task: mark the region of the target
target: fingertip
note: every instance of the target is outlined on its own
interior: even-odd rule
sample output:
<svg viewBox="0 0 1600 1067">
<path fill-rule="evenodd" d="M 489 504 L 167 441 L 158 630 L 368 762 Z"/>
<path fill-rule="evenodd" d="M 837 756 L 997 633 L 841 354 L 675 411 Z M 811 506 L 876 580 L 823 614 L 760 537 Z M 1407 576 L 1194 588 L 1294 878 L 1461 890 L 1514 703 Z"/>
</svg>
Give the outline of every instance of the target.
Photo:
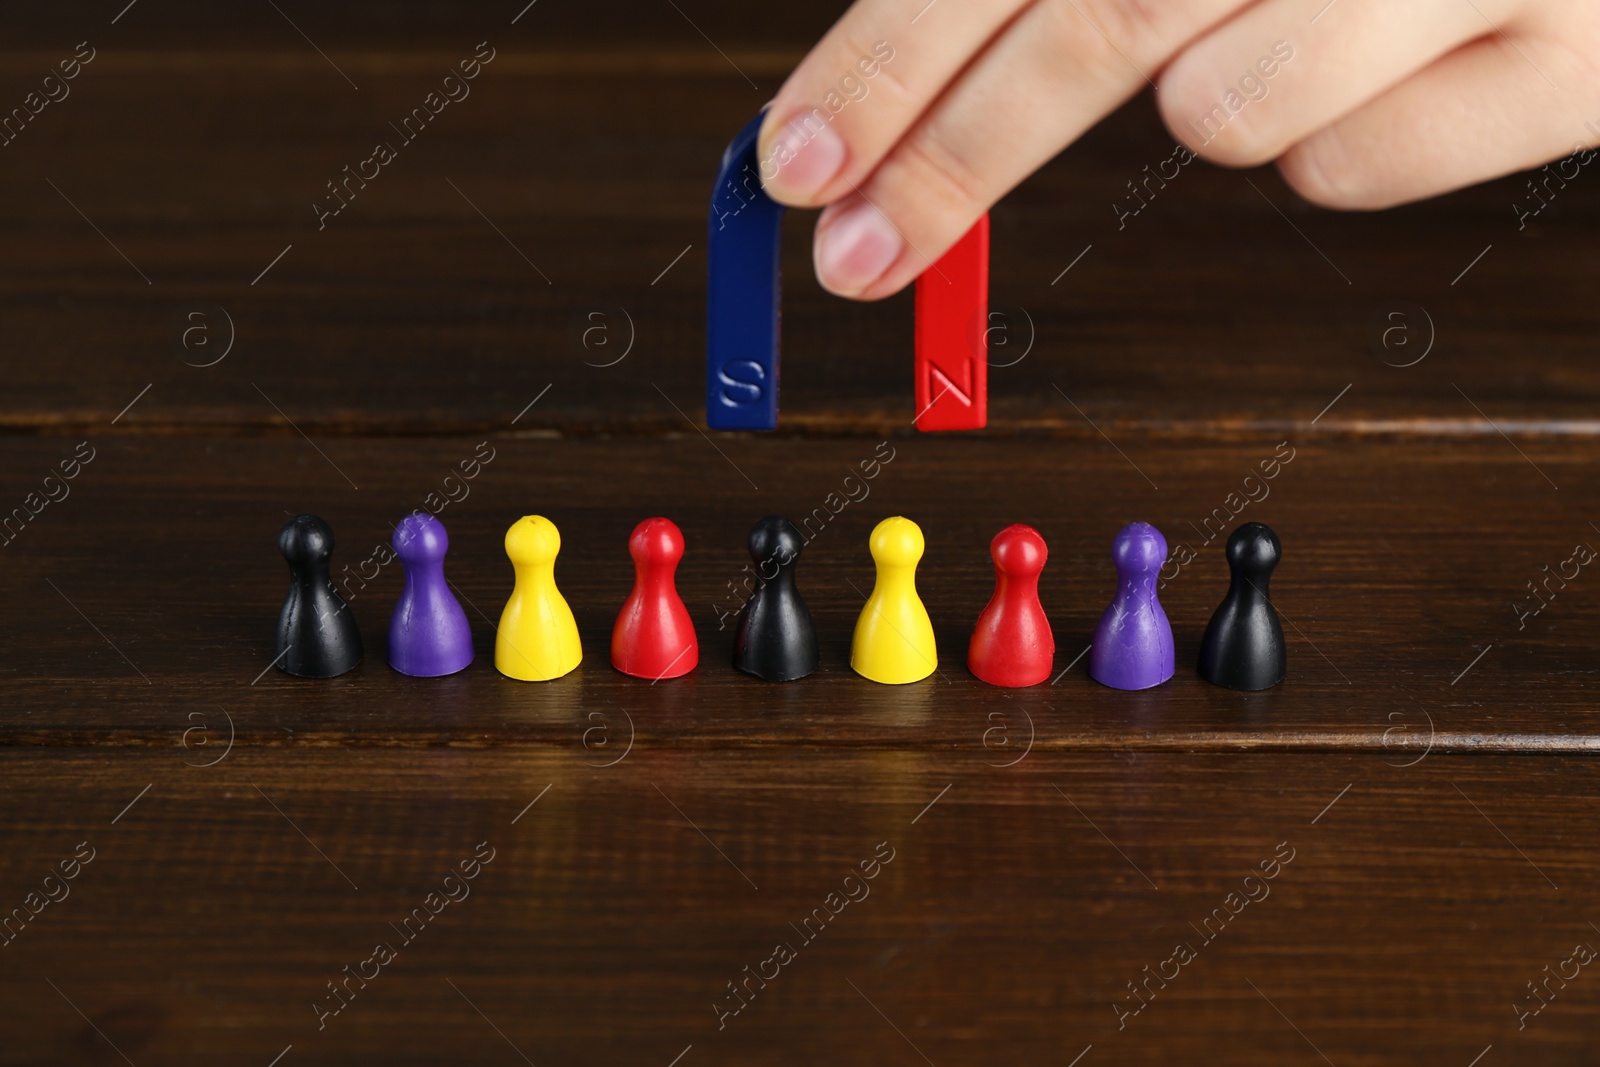
<svg viewBox="0 0 1600 1067">
<path fill-rule="evenodd" d="M 1368 168 L 1360 166 L 1349 154 L 1337 126 L 1331 126 L 1291 147 L 1276 162 L 1277 168 L 1287 184 L 1301 197 L 1317 206 L 1338 210 L 1381 210 L 1412 199 L 1382 181 Z"/>
<path fill-rule="evenodd" d="M 773 157 L 774 144 L 782 125 L 778 118 L 775 101 L 770 101 L 764 106 L 762 124 L 758 133 L 756 154 L 758 161 L 766 161 Z M 763 175 L 763 185 L 768 184 Z"/>
<path fill-rule="evenodd" d="M 1276 161 L 1277 169 L 1284 180 L 1300 197 L 1313 204 L 1327 208 L 1339 208 L 1345 206 L 1345 199 L 1331 182 L 1317 157 L 1316 149 L 1308 142 L 1303 142 L 1293 147 Z"/>
<path fill-rule="evenodd" d="M 1273 160 L 1278 150 L 1261 128 L 1262 104 L 1253 105 L 1224 84 L 1220 85 L 1203 56 L 1197 58 L 1192 51 L 1177 58 L 1161 76 L 1155 99 L 1164 124 L 1177 141 L 1197 156 L 1217 165 L 1237 168 L 1258 166 Z"/>
<path fill-rule="evenodd" d="M 904 253 L 905 244 L 897 229 L 870 203 L 860 198 L 842 205 L 834 205 L 825 211 L 817 226 L 814 244 L 814 263 L 819 283 L 833 295 L 854 299 L 877 299 L 889 293 L 876 291 L 887 274 Z"/>
<path fill-rule="evenodd" d="M 781 121 L 770 110 L 758 138 L 758 154 L 764 188 L 775 201 L 796 207 L 813 207 L 825 202 L 824 193 L 844 169 L 849 154 L 847 145 L 827 114 L 820 109 L 793 112 Z"/>
<path fill-rule="evenodd" d="M 1209 139 L 1204 131 L 1196 129 L 1190 117 L 1199 111 L 1202 94 L 1198 90 L 1198 80 L 1189 73 L 1193 65 L 1186 54 L 1178 57 L 1160 75 L 1154 98 L 1159 113 L 1170 134 L 1182 145 L 1195 155 L 1205 158 L 1205 150 Z"/>
</svg>

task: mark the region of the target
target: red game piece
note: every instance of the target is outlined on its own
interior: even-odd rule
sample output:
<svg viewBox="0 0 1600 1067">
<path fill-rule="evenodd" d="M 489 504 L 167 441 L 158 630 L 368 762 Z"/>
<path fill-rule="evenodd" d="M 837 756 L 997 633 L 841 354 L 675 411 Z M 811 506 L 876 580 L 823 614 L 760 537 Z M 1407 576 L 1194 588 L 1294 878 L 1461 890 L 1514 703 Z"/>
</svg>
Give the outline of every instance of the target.
<svg viewBox="0 0 1600 1067">
<path fill-rule="evenodd" d="M 995 565 L 996 585 L 994 594 L 977 621 L 969 647 L 968 666 L 975 676 L 993 685 L 1009 687 L 1031 686 L 1045 680 L 1051 672 L 1055 647 L 1052 632 L 1038 596 L 1038 582 L 1048 554 L 1044 539 L 1030 526 L 1015 523 L 1001 530 L 992 540 L 990 549 Z"/>
<path fill-rule="evenodd" d="M 693 670 L 698 664 L 698 641 L 689 613 L 678 595 L 674 583 L 675 570 L 684 553 L 684 536 L 672 521 L 660 517 L 643 520 L 635 529 L 629 539 L 629 551 L 635 566 L 635 583 L 617 618 L 612 637 L 611 656 L 613 665 L 625 674 L 656 680 L 680 676 Z"/>
<path fill-rule="evenodd" d="M 987 425 L 987 374 L 989 218 L 986 213 L 944 256 L 920 275 L 915 286 L 915 426 L 924 431 L 978 429 Z"/>
</svg>

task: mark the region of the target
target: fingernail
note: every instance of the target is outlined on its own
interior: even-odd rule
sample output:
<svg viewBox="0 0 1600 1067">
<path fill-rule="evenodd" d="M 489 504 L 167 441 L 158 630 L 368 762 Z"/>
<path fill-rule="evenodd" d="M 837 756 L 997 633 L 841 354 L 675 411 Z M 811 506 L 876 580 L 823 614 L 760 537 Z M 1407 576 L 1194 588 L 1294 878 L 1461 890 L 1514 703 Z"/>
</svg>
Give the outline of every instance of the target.
<svg viewBox="0 0 1600 1067">
<path fill-rule="evenodd" d="M 899 257 L 903 249 L 903 239 L 885 217 L 869 203 L 859 202 L 836 215 L 819 236 L 815 259 L 818 278 L 825 287 L 838 295 L 855 296 L 880 278 Z"/>
<path fill-rule="evenodd" d="M 768 189 L 786 197 L 807 200 L 819 193 L 843 168 L 847 151 L 843 140 L 831 124 L 822 122 L 809 113 L 804 113 L 784 126 L 774 141 L 769 155 L 776 172 L 765 183 Z M 764 167 L 763 172 L 774 168 Z"/>
</svg>

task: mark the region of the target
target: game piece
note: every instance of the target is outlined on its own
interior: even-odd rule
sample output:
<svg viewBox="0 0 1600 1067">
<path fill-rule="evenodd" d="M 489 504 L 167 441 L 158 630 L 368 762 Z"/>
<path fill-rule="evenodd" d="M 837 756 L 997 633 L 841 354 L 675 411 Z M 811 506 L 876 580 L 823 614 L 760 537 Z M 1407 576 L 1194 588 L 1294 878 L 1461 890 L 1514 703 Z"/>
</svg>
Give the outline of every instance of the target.
<svg viewBox="0 0 1600 1067">
<path fill-rule="evenodd" d="M 674 586 L 675 570 L 684 553 L 684 538 L 678 527 L 665 517 L 646 519 L 635 528 L 628 542 L 635 569 L 635 583 L 615 622 L 611 646 L 612 664 L 625 674 L 657 680 L 681 676 L 693 670 L 698 664 L 698 643 L 692 621 Z"/>
<path fill-rule="evenodd" d="M 1231 572 L 1230 590 L 1209 621 L 1199 652 L 1199 674 L 1211 683 L 1231 689 L 1253 691 L 1271 688 L 1284 680 L 1286 672 L 1286 646 L 1280 623 L 1268 591 L 1269 580 L 1281 557 L 1281 545 L 1275 533 L 1263 523 L 1249 522 L 1238 527 L 1229 537 L 1225 552 Z"/>
<path fill-rule="evenodd" d="M 877 569 L 874 588 L 859 616 L 853 635 L 851 665 L 856 672 L 871 680 L 886 684 L 902 684 L 918 681 L 930 675 L 937 667 L 936 643 L 931 621 L 915 587 L 915 569 L 926 547 L 922 532 L 914 522 L 902 517 L 891 517 L 880 522 L 872 532 L 868 546 Z"/>
<path fill-rule="evenodd" d="M 521 518 L 507 530 L 504 545 L 515 572 L 515 585 L 502 613 L 495 643 L 495 666 L 503 675 L 522 681 L 545 681 L 561 677 L 576 668 L 582 660 L 580 639 L 573 613 L 555 583 L 554 567 L 561 543 L 557 527 L 545 517 L 534 515 Z"/>
<path fill-rule="evenodd" d="M 954 246 L 918 277 L 915 287 L 915 380 L 916 427 L 923 431 L 976 429 L 986 426 L 989 244 L 990 224 L 987 212 Z"/>
<path fill-rule="evenodd" d="M 818 641 L 811 616 L 795 585 L 795 564 L 804 543 L 803 535 L 787 518 L 772 516 L 759 520 L 750 533 L 748 545 L 751 557 L 756 562 L 757 586 L 739 616 L 734 648 L 734 666 L 768 681 L 781 682 L 802 678 L 815 670 L 819 661 Z"/>
<path fill-rule="evenodd" d="M 1001 530 L 991 542 L 990 551 L 995 567 L 995 588 L 991 599 L 980 615 L 969 643 L 968 667 L 977 678 L 996 686 L 1017 687 L 1036 685 L 1050 676 L 1055 648 L 1052 631 L 1039 599 L 1038 582 L 1047 558 L 1047 545 L 1035 529 L 1023 524 L 1012 524 Z"/>
<path fill-rule="evenodd" d="M 417 677 L 437 677 L 456 673 L 470 664 L 474 657 L 470 624 L 444 576 L 443 563 L 450 542 L 443 524 L 432 515 L 417 511 L 405 517 L 395 528 L 391 544 L 404 569 L 404 584 L 389 623 L 388 663 L 399 673 Z"/>
<path fill-rule="evenodd" d="M 1126 690 L 1139 690 L 1157 686 L 1172 677 L 1176 665 L 1171 627 L 1157 596 L 1157 579 L 1167 557 L 1167 541 L 1157 529 L 1147 523 L 1136 522 L 1125 526 L 1114 539 L 1113 557 L 1118 573 L 1118 591 L 1096 627 L 1089 659 L 1089 674 L 1108 687 Z"/>
<path fill-rule="evenodd" d="M 765 111 L 743 128 L 724 153 L 711 200 L 708 250 L 706 424 L 715 430 L 772 430 L 777 426 L 781 306 L 780 241 L 784 207 L 768 197 L 762 182 L 757 142 Z"/>
<path fill-rule="evenodd" d="M 275 647 L 277 667 L 294 676 L 313 678 L 332 678 L 353 669 L 361 660 L 362 648 L 357 622 L 329 579 L 329 558 L 334 546 L 333 532 L 326 522 L 314 515 L 300 515 L 282 526 L 277 544 L 291 571 L 291 585 L 278 619 Z"/>
</svg>

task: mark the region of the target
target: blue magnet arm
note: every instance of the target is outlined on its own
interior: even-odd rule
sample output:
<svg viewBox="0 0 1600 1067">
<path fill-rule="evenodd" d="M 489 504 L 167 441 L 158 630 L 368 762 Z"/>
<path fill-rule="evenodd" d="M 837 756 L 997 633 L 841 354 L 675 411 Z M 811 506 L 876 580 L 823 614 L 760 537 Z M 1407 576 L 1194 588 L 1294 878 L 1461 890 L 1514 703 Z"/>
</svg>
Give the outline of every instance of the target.
<svg viewBox="0 0 1600 1067">
<path fill-rule="evenodd" d="M 773 430 L 777 427 L 780 323 L 781 319 L 780 234 L 785 208 L 768 197 L 762 185 L 756 144 L 764 113 L 751 120 L 725 151 L 711 200 L 709 224 L 706 407 L 707 426 L 717 430 Z"/>
</svg>

